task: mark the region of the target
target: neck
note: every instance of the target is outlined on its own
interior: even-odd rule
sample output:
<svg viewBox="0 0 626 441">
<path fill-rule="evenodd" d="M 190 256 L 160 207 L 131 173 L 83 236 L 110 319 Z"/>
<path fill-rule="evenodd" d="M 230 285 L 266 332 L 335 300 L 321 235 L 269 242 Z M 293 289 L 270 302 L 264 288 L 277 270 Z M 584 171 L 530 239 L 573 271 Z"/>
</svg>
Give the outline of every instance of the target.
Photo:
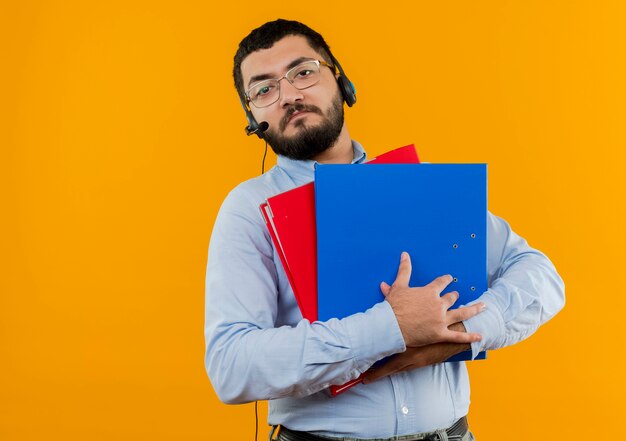
<svg viewBox="0 0 626 441">
<path fill-rule="evenodd" d="M 327 163 L 348 164 L 352 162 L 354 156 L 351 139 L 345 123 L 334 145 L 312 159 L 320 163 Z"/>
</svg>

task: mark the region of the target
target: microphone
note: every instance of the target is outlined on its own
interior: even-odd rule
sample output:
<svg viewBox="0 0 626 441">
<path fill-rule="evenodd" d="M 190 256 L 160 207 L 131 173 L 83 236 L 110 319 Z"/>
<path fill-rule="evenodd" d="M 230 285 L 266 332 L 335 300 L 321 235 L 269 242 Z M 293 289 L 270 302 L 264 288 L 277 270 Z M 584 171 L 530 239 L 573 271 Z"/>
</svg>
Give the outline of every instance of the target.
<svg viewBox="0 0 626 441">
<path fill-rule="evenodd" d="M 246 127 L 246 134 L 249 136 L 255 134 L 257 134 L 257 136 L 262 137 L 263 132 L 264 132 L 269 129 L 269 124 L 265 121 L 261 121 L 258 125 L 256 129 L 252 130 L 250 130 L 250 126 Z"/>
</svg>

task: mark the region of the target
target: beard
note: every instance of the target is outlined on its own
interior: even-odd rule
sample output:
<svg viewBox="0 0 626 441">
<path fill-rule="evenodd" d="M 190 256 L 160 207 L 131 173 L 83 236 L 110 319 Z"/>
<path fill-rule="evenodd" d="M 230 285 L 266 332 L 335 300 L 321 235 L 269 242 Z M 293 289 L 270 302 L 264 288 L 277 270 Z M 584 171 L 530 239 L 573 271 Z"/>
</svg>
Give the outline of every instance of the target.
<svg viewBox="0 0 626 441">
<path fill-rule="evenodd" d="M 275 153 L 296 160 L 310 160 L 333 146 L 336 142 L 341 132 L 344 123 L 343 100 L 339 92 L 333 100 L 326 115 L 316 106 L 297 103 L 289 107 L 280 122 L 278 130 L 269 130 L 265 132 L 264 137 Z M 305 111 L 315 113 L 323 117 L 322 123 L 311 127 L 303 120 L 297 120 L 294 125 L 300 130 L 295 135 L 288 137 L 282 135 L 292 114 L 297 111 Z"/>
</svg>

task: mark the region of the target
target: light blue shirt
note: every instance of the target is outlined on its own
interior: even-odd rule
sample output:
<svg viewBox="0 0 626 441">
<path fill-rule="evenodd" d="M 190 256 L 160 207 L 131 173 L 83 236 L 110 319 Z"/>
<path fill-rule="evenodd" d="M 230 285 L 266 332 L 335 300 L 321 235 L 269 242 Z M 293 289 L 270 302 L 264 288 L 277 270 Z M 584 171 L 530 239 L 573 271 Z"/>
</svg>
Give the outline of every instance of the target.
<svg viewBox="0 0 626 441">
<path fill-rule="evenodd" d="M 292 290 L 263 220 L 259 207 L 267 198 L 313 180 L 315 161 L 294 161 L 280 155 L 276 166 L 263 175 L 242 183 L 227 196 L 218 214 L 210 241 L 206 279 L 205 332 L 206 346 L 205 365 L 213 386 L 220 399 L 227 403 L 243 403 L 258 400 L 269 400 L 268 424 L 282 424 L 291 429 L 335 437 L 384 438 L 446 428 L 468 413 L 470 398 L 468 373 L 464 362 L 443 363 L 393 375 L 367 385 L 359 385 L 336 397 L 330 397 L 327 388 L 357 377 L 376 361 L 406 349 L 394 312 L 385 300 L 365 312 L 342 319 L 310 323 L 302 318 Z M 549 259 L 513 232 L 504 220 L 488 214 L 488 290 L 479 298 L 488 306 L 484 312 L 464 322 L 468 331 L 482 334 L 483 340 L 472 345 L 473 354 L 513 344 L 527 337 L 564 306 L 564 284 Z M 361 146 L 353 141 L 354 163 L 364 163 L 366 155 Z"/>
</svg>

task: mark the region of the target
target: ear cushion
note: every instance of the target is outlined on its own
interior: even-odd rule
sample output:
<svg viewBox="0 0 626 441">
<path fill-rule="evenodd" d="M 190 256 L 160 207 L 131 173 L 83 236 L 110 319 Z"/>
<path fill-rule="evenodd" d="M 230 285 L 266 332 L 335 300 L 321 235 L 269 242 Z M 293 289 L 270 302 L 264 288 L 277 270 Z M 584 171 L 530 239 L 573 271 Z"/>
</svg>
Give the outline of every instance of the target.
<svg viewBox="0 0 626 441">
<path fill-rule="evenodd" d="M 351 81 L 344 75 L 340 75 L 337 79 L 338 84 L 342 95 L 344 100 L 349 107 L 353 106 L 356 102 L 356 94 L 355 89 Z"/>
</svg>

